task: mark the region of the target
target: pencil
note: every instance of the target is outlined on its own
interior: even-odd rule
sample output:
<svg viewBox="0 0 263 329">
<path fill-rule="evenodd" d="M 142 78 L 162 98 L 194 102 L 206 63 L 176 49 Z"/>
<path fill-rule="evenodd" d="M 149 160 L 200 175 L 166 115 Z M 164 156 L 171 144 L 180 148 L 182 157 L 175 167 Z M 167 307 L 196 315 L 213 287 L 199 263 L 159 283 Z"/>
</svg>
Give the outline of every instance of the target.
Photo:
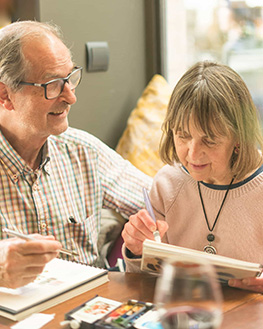
<svg viewBox="0 0 263 329">
<path fill-rule="evenodd" d="M 36 241 L 37 239 L 33 237 L 16 231 L 8 229 L 9 228 L 3 228 L 2 231 L 12 236 L 21 238 L 22 239 L 27 240 Z M 72 256 L 79 256 L 79 255 L 76 251 L 72 250 L 64 249 L 66 248 L 61 248 L 60 251 L 61 253 L 66 254 Z"/>
<path fill-rule="evenodd" d="M 156 224 L 156 220 L 151 203 L 149 197 L 148 193 L 146 189 L 147 188 L 143 188 L 144 201 L 145 201 L 146 208 L 149 213 L 151 217 L 154 221 Z M 156 242 L 161 242 L 160 234 L 158 230 L 156 230 L 153 234 Z"/>
</svg>

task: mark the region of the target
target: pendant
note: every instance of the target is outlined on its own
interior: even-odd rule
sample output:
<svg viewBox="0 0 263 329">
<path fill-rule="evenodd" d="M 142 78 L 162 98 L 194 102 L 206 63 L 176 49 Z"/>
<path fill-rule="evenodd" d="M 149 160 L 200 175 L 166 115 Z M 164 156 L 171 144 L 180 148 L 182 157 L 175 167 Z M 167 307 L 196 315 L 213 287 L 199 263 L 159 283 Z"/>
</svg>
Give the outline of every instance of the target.
<svg viewBox="0 0 263 329">
<path fill-rule="evenodd" d="M 207 239 L 209 243 L 209 245 L 207 245 L 204 247 L 204 251 L 207 253 L 212 254 L 216 254 L 217 252 L 216 248 L 215 247 L 211 245 L 212 241 L 214 241 L 215 237 L 214 234 L 211 233 L 207 235 Z"/>
<path fill-rule="evenodd" d="M 210 244 L 208 246 L 207 244 L 204 248 L 204 251 L 207 253 L 212 254 L 216 254 L 217 252 L 216 248 Z"/>
</svg>

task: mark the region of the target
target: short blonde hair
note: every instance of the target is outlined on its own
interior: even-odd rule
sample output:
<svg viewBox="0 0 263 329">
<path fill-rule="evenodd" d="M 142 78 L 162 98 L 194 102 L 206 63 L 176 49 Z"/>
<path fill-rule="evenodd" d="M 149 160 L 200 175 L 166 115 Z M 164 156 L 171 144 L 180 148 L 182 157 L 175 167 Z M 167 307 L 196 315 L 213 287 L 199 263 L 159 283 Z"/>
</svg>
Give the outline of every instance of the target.
<svg viewBox="0 0 263 329">
<path fill-rule="evenodd" d="M 197 63 L 193 66 L 184 74 L 175 87 L 170 100 L 165 120 L 162 126 L 163 133 L 160 145 L 160 155 L 162 160 L 166 163 L 171 165 L 175 162 L 179 162 L 173 139 L 173 130 L 176 134 L 179 128 L 180 130 L 185 125 L 189 125 L 190 116 L 194 120 L 194 124 L 205 133 L 208 137 L 212 138 L 216 136 L 231 136 L 236 140 L 239 145 L 239 153 L 237 154 L 233 151 L 230 165 L 233 175 L 238 179 L 244 178 L 247 174 L 256 169 L 263 163 L 262 159 L 263 139 L 258 113 L 248 89 L 241 77 L 232 69 L 225 65 L 207 61 Z"/>
</svg>

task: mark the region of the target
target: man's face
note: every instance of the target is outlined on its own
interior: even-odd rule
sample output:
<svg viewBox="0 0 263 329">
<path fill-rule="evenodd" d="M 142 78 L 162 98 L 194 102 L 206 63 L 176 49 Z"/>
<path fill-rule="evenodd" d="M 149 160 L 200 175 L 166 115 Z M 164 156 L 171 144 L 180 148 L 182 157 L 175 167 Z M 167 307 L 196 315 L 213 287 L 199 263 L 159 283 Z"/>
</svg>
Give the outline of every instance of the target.
<svg viewBox="0 0 263 329">
<path fill-rule="evenodd" d="M 21 90 L 14 92 L 10 91 L 9 96 L 13 106 L 12 116 L 12 120 L 15 120 L 15 125 L 17 132 L 22 138 L 24 134 L 36 139 L 45 140 L 50 134 L 57 135 L 65 131 L 68 126 L 68 115 L 71 105 L 76 102 L 75 90 L 71 91 L 67 82 L 62 92 L 58 98 L 50 100 L 45 99 L 44 94 L 44 88 L 24 85 Z M 26 82 L 38 83 L 42 84 L 56 78 L 63 78 L 68 76 L 72 72 L 74 65 L 72 62 L 70 53 L 64 44 L 54 36 L 50 35 L 40 39 L 34 39 L 24 45 L 23 52 L 30 65 L 28 76 L 26 78 Z"/>
</svg>

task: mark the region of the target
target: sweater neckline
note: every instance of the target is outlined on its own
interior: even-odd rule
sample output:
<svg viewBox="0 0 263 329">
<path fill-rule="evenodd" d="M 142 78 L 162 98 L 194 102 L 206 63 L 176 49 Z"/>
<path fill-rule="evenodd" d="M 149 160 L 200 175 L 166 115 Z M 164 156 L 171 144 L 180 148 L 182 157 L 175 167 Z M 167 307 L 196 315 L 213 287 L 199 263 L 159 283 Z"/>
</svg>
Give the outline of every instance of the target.
<svg viewBox="0 0 263 329">
<path fill-rule="evenodd" d="M 240 187 L 244 185 L 253 179 L 261 173 L 263 172 L 263 165 L 261 165 L 255 172 L 248 177 L 242 181 L 237 183 L 232 184 L 232 185 L 230 188 L 230 190 L 232 190 L 236 188 Z M 200 181 L 201 184 L 209 188 L 216 190 L 225 190 L 227 189 L 229 185 L 217 185 L 206 183 L 202 181 Z M 185 171 L 189 174 L 188 170 L 183 166 L 182 166 Z"/>
</svg>

